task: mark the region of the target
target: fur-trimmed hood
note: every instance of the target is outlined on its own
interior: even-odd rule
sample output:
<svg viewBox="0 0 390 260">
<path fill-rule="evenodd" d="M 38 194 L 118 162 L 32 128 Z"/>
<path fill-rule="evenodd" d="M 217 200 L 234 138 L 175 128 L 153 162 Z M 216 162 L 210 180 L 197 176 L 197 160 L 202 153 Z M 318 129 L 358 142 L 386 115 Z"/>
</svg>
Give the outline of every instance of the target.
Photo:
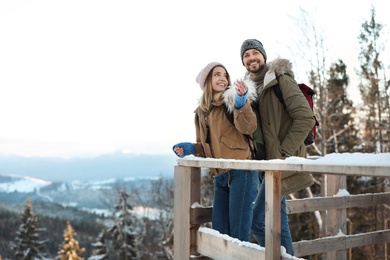
<svg viewBox="0 0 390 260">
<path fill-rule="evenodd" d="M 266 64 L 268 69 L 264 78 L 264 86 L 266 86 L 269 82 L 283 74 L 287 74 L 293 78 L 294 78 L 294 74 L 292 70 L 292 64 L 289 60 L 285 59 L 278 58 Z"/>
<path fill-rule="evenodd" d="M 278 75 L 287 74 L 291 75 L 290 76 L 294 77 L 294 74 L 292 70 L 292 63 L 287 59 L 278 58 L 268 63 L 267 63 L 269 68 L 268 72 L 273 72 Z"/>
<path fill-rule="evenodd" d="M 234 109 L 234 106 L 236 94 L 235 86 L 233 85 L 234 86 L 229 86 L 226 90 L 223 95 L 224 99 L 224 103 L 225 103 L 229 113 L 232 113 Z M 248 89 L 247 100 L 247 102 L 252 103 L 257 101 L 257 94 L 254 82 L 248 78 L 243 80 L 246 85 Z"/>
<path fill-rule="evenodd" d="M 257 85 L 266 86 L 269 82 L 283 74 L 287 74 L 293 78 L 294 78 L 294 74 L 292 68 L 292 64 L 289 60 L 280 58 L 279 58 L 267 63 L 263 70 L 259 72 L 258 73 L 253 79 Z M 245 75 L 245 79 L 248 80 L 250 79 L 250 72 L 247 71 Z"/>
</svg>

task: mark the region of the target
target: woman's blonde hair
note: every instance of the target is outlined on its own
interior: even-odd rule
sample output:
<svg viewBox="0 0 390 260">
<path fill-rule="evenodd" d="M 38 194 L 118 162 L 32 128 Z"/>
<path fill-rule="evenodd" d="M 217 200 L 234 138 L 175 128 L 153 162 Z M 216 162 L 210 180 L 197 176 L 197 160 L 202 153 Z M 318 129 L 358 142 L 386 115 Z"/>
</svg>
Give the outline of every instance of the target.
<svg viewBox="0 0 390 260">
<path fill-rule="evenodd" d="M 203 93 L 200 99 L 200 107 L 202 111 L 207 112 L 211 109 L 211 105 L 213 101 L 216 101 L 222 98 L 222 92 L 216 93 L 214 94 L 213 92 L 211 79 L 214 68 L 218 67 L 222 67 L 225 70 L 227 75 L 228 85 L 229 86 L 231 85 L 231 81 L 230 76 L 226 68 L 220 65 L 217 65 L 211 70 L 207 76 Z"/>
</svg>

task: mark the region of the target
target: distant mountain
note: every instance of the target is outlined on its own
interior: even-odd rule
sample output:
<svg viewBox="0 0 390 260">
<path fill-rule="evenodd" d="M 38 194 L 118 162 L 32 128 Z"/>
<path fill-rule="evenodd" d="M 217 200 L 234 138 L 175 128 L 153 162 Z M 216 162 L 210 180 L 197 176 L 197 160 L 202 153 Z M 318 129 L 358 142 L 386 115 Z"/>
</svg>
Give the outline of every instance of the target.
<svg viewBox="0 0 390 260">
<path fill-rule="evenodd" d="M 60 158 L 36 157 L 0 156 L 0 174 L 10 174 L 22 176 L 28 176 L 49 181 L 63 181 L 78 180 L 82 181 L 95 180 L 100 180 L 110 178 L 143 177 L 172 176 L 173 178 L 174 167 L 177 158 L 172 152 L 172 155 L 144 155 L 128 154 L 120 152 L 116 153 L 108 154 L 92 158 L 76 158 L 66 159 Z"/>
</svg>

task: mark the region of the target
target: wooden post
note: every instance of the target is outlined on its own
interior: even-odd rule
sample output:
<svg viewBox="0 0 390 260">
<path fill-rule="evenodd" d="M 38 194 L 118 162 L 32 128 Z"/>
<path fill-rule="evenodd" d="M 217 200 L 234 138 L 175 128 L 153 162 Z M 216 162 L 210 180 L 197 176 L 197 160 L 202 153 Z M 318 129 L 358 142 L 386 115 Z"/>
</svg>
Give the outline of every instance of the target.
<svg viewBox="0 0 390 260">
<path fill-rule="evenodd" d="M 320 232 L 320 237 L 326 237 L 327 235 L 327 220 L 326 218 L 327 212 L 326 210 L 322 210 L 320 211 L 322 222 L 322 224 Z M 328 175 L 326 174 L 322 174 L 322 175 L 320 178 L 322 184 L 320 190 L 321 188 L 321 196 L 325 197 L 328 196 L 327 192 L 328 192 L 326 187 L 328 186 Z"/>
<path fill-rule="evenodd" d="M 281 179 L 281 172 L 277 171 L 265 171 L 265 259 L 280 259 L 281 252 L 280 248 L 281 244 Z"/>
<path fill-rule="evenodd" d="M 175 166 L 174 177 L 174 260 L 181 260 L 190 259 L 191 254 L 196 253 L 196 232 L 199 226 L 199 225 L 191 225 L 190 211 L 191 205 L 195 202 L 200 202 L 200 193 L 201 177 L 200 168 L 195 168 L 179 166 Z"/>
<path fill-rule="evenodd" d="M 326 232 L 326 236 L 333 236 L 337 235 L 340 231 L 347 235 L 346 218 L 346 209 L 333 209 L 327 211 L 326 218 L 326 225 L 327 229 Z M 327 175 L 328 182 L 326 187 L 328 196 L 336 195 L 340 189 L 346 189 L 346 176 L 332 175 Z M 336 251 L 326 253 L 328 259 L 347 260 L 347 250 L 343 250 L 341 251 Z"/>
</svg>

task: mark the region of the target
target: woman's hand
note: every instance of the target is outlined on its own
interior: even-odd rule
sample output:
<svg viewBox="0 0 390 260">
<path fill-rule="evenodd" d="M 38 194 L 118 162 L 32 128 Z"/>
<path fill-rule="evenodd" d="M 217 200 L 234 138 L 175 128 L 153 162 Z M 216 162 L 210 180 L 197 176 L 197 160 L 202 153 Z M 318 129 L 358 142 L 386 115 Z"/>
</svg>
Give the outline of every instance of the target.
<svg viewBox="0 0 390 260">
<path fill-rule="evenodd" d="M 172 149 L 176 154 L 178 156 L 182 158 L 183 157 L 188 155 L 195 154 L 196 152 L 195 146 L 193 143 L 187 142 L 182 142 L 174 145 Z"/>
<path fill-rule="evenodd" d="M 173 148 L 173 149 L 177 156 L 182 157 L 184 153 L 184 149 L 180 147 L 176 146 Z"/>
<path fill-rule="evenodd" d="M 237 94 L 241 96 L 245 94 L 247 91 L 247 87 L 244 81 L 240 80 L 239 80 L 235 82 L 235 87 Z"/>
<path fill-rule="evenodd" d="M 235 108 L 239 110 L 240 109 L 244 106 L 247 101 L 247 92 L 248 90 L 246 84 L 241 80 L 239 80 L 235 82 L 236 95 L 234 99 L 234 104 Z"/>
</svg>

